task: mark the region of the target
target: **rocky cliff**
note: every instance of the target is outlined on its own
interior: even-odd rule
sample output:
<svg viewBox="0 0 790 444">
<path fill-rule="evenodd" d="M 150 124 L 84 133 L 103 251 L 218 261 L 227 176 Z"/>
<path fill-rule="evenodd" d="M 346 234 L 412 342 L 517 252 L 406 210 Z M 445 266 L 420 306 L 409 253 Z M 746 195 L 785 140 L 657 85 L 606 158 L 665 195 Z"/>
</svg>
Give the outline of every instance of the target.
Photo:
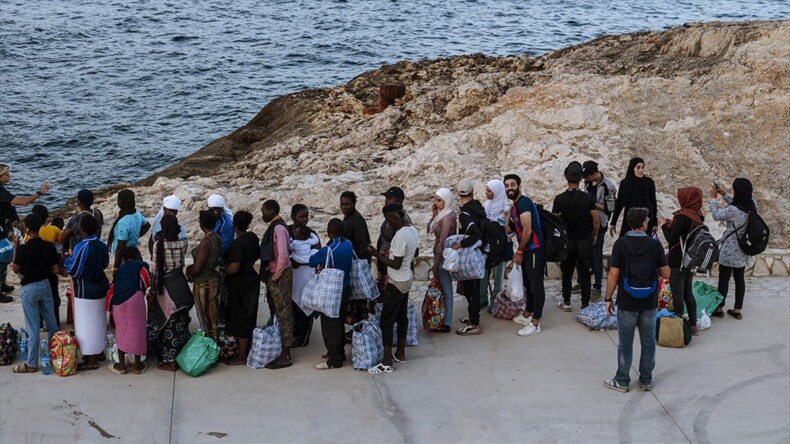
<svg viewBox="0 0 790 444">
<path fill-rule="evenodd" d="M 186 201 L 179 218 L 197 235 L 196 211 L 203 209 L 206 196 L 216 191 L 225 195 L 232 210 L 245 209 L 258 216 L 262 200 L 276 198 L 287 212 L 292 204 L 302 202 L 312 209 L 312 225 L 322 231 L 328 218 L 339 214 L 338 195 L 348 189 L 360 195 L 359 209 L 370 221 L 372 236 L 377 234 L 383 198 L 378 194 L 395 184 L 407 191 L 406 205 L 417 225 L 425 227 L 433 194 L 439 187 L 453 187 L 461 177 L 477 180 L 476 196 L 482 197 L 486 181 L 513 171 L 525 178 L 524 192 L 547 205 L 564 187 L 563 170 L 569 161 L 595 159 L 607 176 L 619 182 L 631 157 L 637 155 L 646 159 L 646 171 L 657 183 L 660 211 L 668 216 L 677 208 L 674 193 L 679 186 L 697 185 L 707 192 L 714 177 L 729 185 L 738 175 L 752 179 L 762 213 L 774 231 L 772 248 L 790 248 L 788 185 L 790 124 L 790 21 L 686 24 L 667 31 L 608 36 L 540 56 L 487 57 L 481 54 L 426 61 L 402 62 L 360 75 L 343 85 L 287 95 L 270 102 L 247 125 L 217 140 L 180 162 L 133 186 L 142 210 L 152 217 L 165 195 L 175 193 Z M 362 109 L 378 101 L 378 85 L 395 81 L 407 85 L 407 95 L 379 114 L 364 117 Z M 106 191 L 101 207 L 108 215 L 116 212 L 112 191 Z M 252 228 L 263 231 L 263 221 Z"/>
</svg>

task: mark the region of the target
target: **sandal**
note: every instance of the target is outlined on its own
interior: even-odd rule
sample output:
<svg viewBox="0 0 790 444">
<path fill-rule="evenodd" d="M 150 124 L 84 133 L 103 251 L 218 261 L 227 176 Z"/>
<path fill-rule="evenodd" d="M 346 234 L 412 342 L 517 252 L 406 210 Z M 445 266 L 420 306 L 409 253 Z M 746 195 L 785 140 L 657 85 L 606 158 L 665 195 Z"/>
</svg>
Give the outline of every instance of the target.
<svg viewBox="0 0 790 444">
<path fill-rule="evenodd" d="M 34 373 L 38 371 L 38 367 L 29 367 L 26 363 L 22 363 L 15 366 L 12 368 L 13 373 Z"/>
<path fill-rule="evenodd" d="M 137 369 L 136 366 L 133 371 L 135 375 L 140 375 L 144 373 L 147 369 L 147 363 L 145 362 L 141 362 L 142 367 L 141 369 Z"/>
<path fill-rule="evenodd" d="M 265 368 L 270 369 L 279 369 L 286 368 L 292 366 L 292 360 L 289 358 L 278 358 L 265 366 Z"/>
<path fill-rule="evenodd" d="M 373 374 L 377 374 L 392 373 L 393 371 L 393 367 L 384 365 L 380 363 L 376 366 L 369 369 L 368 368 L 368 373 Z"/>
<path fill-rule="evenodd" d="M 334 367 L 329 364 L 327 360 L 316 365 L 315 366 L 316 369 L 319 370 L 326 370 L 338 368 L 340 367 Z"/>
<path fill-rule="evenodd" d="M 736 319 L 741 320 L 742 318 L 742 314 L 739 312 L 737 312 L 732 309 L 728 309 L 727 312 L 727 314 L 735 318 Z"/>
<path fill-rule="evenodd" d="M 721 310 L 716 310 L 710 315 L 712 316 L 720 318 L 724 318 L 725 313 Z"/>
<path fill-rule="evenodd" d="M 77 364 L 77 371 L 81 371 L 96 370 L 99 368 L 98 364 L 88 364 L 84 362 Z"/>
<path fill-rule="evenodd" d="M 127 373 L 126 369 L 122 371 L 120 370 L 115 367 L 115 364 L 110 364 L 105 368 L 109 371 L 118 375 L 123 375 Z"/>
<path fill-rule="evenodd" d="M 405 358 L 401 360 L 402 359 L 397 358 L 395 354 L 393 352 L 392 357 L 393 361 L 397 363 L 406 363 L 407 361 Z"/>
</svg>

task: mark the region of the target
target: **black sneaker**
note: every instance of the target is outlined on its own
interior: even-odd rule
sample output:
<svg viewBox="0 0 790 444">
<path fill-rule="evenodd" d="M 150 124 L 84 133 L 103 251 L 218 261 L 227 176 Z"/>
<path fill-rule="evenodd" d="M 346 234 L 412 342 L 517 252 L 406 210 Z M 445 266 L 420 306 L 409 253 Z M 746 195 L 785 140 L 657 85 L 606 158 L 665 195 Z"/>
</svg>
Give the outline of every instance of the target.
<svg viewBox="0 0 790 444">
<path fill-rule="evenodd" d="M 4 294 L 0 294 L 0 303 L 9 303 L 13 301 L 13 297 Z"/>
</svg>

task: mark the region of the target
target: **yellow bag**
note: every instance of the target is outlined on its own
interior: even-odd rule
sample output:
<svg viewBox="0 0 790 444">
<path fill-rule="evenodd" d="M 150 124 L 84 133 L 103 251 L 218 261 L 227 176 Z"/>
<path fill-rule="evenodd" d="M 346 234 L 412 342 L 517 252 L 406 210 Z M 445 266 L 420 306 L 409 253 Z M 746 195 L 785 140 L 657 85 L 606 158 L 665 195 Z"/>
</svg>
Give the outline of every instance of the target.
<svg viewBox="0 0 790 444">
<path fill-rule="evenodd" d="M 670 317 L 661 317 L 656 324 L 656 340 L 659 345 L 667 347 L 683 348 L 690 343 L 692 336 L 690 326 L 684 318 Z"/>
</svg>

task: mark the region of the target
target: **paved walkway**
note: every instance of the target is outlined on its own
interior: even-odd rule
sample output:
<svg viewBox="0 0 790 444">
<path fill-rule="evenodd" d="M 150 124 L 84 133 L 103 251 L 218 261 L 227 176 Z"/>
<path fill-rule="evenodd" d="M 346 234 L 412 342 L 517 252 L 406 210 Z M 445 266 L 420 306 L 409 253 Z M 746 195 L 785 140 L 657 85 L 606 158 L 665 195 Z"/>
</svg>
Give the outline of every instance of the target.
<svg viewBox="0 0 790 444">
<path fill-rule="evenodd" d="M 589 332 L 573 316 L 556 308 L 558 283 L 550 280 L 542 333 L 530 338 L 517 337 L 517 324 L 483 315 L 484 335 L 472 337 L 419 332 L 420 346 L 407 349 L 408 363 L 397 365 L 395 373 L 375 377 L 346 367 L 322 373 L 313 369 L 324 350 L 317 322 L 309 347 L 294 350 L 295 366 L 278 371 L 219 365 L 198 379 L 151 369 L 143 376 L 117 376 L 103 369 L 70 377 L 12 374 L 10 367 L 0 367 L 0 443 L 59 442 L 201 443 L 286 442 L 674 442 L 790 442 L 790 278 L 749 278 L 744 320 L 714 319 L 712 328 L 695 338 L 687 349 L 658 348 L 653 392 L 619 393 L 603 388 L 602 380 L 613 375 L 616 365 L 617 332 Z M 23 318 L 20 304 L 0 304 L 0 320 L 19 326 Z M 456 298 L 456 320 L 466 304 Z M 265 319 L 265 303 L 260 318 Z"/>
</svg>

